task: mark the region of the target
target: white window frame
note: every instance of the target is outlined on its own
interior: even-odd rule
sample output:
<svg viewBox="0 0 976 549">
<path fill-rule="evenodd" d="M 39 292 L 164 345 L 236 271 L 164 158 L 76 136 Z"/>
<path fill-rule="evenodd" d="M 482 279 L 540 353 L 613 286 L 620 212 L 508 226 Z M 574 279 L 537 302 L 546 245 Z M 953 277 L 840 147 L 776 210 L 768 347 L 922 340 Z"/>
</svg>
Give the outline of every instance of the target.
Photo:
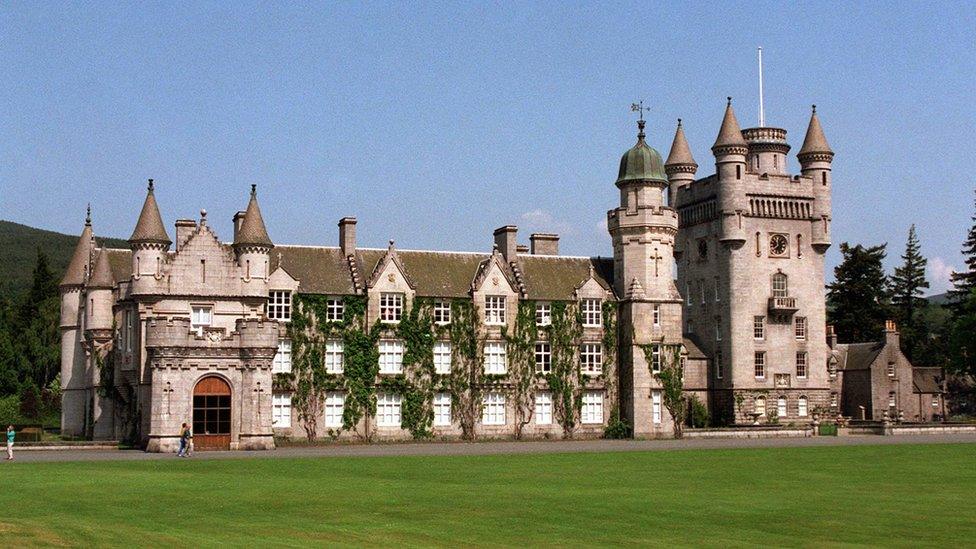
<svg viewBox="0 0 976 549">
<path fill-rule="evenodd" d="M 548 391 L 535 392 L 534 405 L 535 424 L 540 425 L 551 425 L 553 420 L 552 413 L 553 402 L 552 401 L 552 393 Z"/>
<path fill-rule="evenodd" d="M 715 371 L 716 379 L 723 379 L 724 375 L 723 354 L 720 349 L 715 352 Z"/>
<path fill-rule="evenodd" d="M 798 417 L 807 417 L 808 413 L 808 401 L 806 396 L 800 396 L 798 399 Z"/>
<path fill-rule="evenodd" d="M 715 325 L 715 341 L 722 341 L 722 326 L 721 317 L 717 317 Z"/>
<path fill-rule="evenodd" d="M 888 397 L 888 407 L 891 408 L 896 408 L 897 406 L 897 401 L 896 392 L 892 391 L 890 391 Z"/>
<path fill-rule="evenodd" d="M 765 373 L 766 367 L 765 361 L 766 353 L 763 351 L 755 351 L 754 354 L 754 377 L 757 379 L 765 379 Z"/>
<path fill-rule="evenodd" d="M 604 398 L 603 391 L 585 391 L 583 395 L 581 411 L 580 415 L 582 424 L 603 424 Z"/>
<path fill-rule="evenodd" d="M 777 418 L 786 418 L 788 415 L 788 399 L 784 396 L 780 396 L 777 400 Z"/>
<path fill-rule="evenodd" d="M 213 306 L 209 305 L 191 305 L 191 329 L 196 332 L 198 336 L 202 336 L 205 328 L 212 326 L 213 320 Z M 203 312 L 206 312 L 205 319 Z"/>
<path fill-rule="evenodd" d="M 654 304 L 652 310 L 652 323 L 654 327 L 661 327 L 661 315 L 660 304 Z"/>
<path fill-rule="evenodd" d="M 546 341 L 538 341 L 535 344 L 534 355 L 535 372 L 539 374 L 546 374 L 551 373 L 552 369 L 551 344 Z"/>
<path fill-rule="evenodd" d="M 491 426 L 500 425 L 505 425 L 507 420 L 506 415 L 506 397 L 504 393 L 498 392 L 486 392 L 483 398 L 482 409 L 482 424 Z"/>
<path fill-rule="evenodd" d="M 328 298 L 326 302 L 326 322 L 341 322 L 344 318 L 344 302 L 342 298 L 335 297 L 337 298 Z"/>
<path fill-rule="evenodd" d="M 804 379 L 807 377 L 808 365 L 808 356 L 806 351 L 798 351 L 795 353 L 796 367 L 796 377 L 799 379 Z"/>
<path fill-rule="evenodd" d="M 759 396 L 754 399 L 754 413 L 758 413 L 761 417 L 765 418 L 767 413 L 767 405 L 765 397 Z"/>
<path fill-rule="evenodd" d="M 551 325 L 552 319 L 552 307 L 550 302 L 537 302 L 535 314 L 536 316 L 536 326 L 547 326 Z"/>
<path fill-rule="evenodd" d="M 602 372 L 602 344 L 598 343 L 590 342 L 581 344 L 580 349 L 580 363 L 583 373 L 592 376 L 600 375 Z"/>
<path fill-rule="evenodd" d="M 692 291 L 692 286 L 691 281 L 686 281 L 686 305 L 689 307 L 693 306 L 694 302 Z"/>
<path fill-rule="evenodd" d="M 662 406 L 662 392 L 657 390 L 651 392 L 652 400 L 652 420 L 653 424 L 660 425 L 662 422 L 663 417 Z"/>
<path fill-rule="evenodd" d="M 771 284 L 773 297 L 783 298 L 788 297 L 788 278 L 786 274 L 778 272 L 773 274 Z"/>
<path fill-rule="evenodd" d="M 272 368 L 272 373 L 290 373 L 292 370 L 292 341 L 289 339 L 279 339 L 277 351 L 273 359 Z"/>
<path fill-rule="evenodd" d="M 799 341 L 805 341 L 807 337 L 807 317 L 795 317 L 795 339 Z"/>
<path fill-rule="evenodd" d="M 291 428 L 291 423 L 292 393 L 275 393 L 272 397 L 272 428 Z"/>
<path fill-rule="evenodd" d="M 838 406 L 838 393 L 834 392 L 830 392 L 830 407 L 835 408 L 839 407 Z"/>
<path fill-rule="evenodd" d="M 450 341 L 435 341 L 433 348 L 433 361 L 436 374 L 445 375 L 451 373 L 452 365 L 452 349 Z"/>
<path fill-rule="evenodd" d="M 377 401 L 376 423 L 377 427 L 393 427 L 397 428 L 401 427 L 402 419 L 402 399 L 401 395 L 394 393 L 378 393 L 376 397 Z"/>
<path fill-rule="evenodd" d="M 333 374 L 342 374 L 344 371 L 344 345 L 343 340 L 331 339 L 326 341 L 324 357 L 324 364 L 326 373 Z"/>
<path fill-rule="evenodd" d="M 700 300 L 702 305 L 705 305 L 707 301 L 706 296 L 706 282 L 703 278 L 700 282 Z"/>
<path fill-rule="evenodd" d="M 485 325 L 502 325 L 506 324 L 507 303 L 506 297 L 502 295 L 485 295 L 484 302 Z"/>
<path fill-rule="evenodd" d="M 507 374 L 507 346 L 505 342 L 492 341 L 484 343 L 483 352 L 483 366 L 485 374 L 494 375 Z"/>
<path fill-rule="evenodd" d="M 716 303 L 720 302 L 721 301 L 720 292 L 719 285 L 720 287 L 720 281 L 719 277 L 715 277 L 714 280 L 715 284 L 714 291 L 714 298 Z"/>
<path fill-rule="evenodd" d="M 765 331 L 766 317 L 761 315 L 754 316 L 753 331 L 753 336 L 754 340 L 760 341 L 765 339 Z"/>
<path fill-rule="evenodd" d="M 401 340 L 387 339 L 378 341 L 379 359 L 379 374 L 401 374 L 403 371 L 403 363 L 404 345 Z"/>
<path fill-rule="evenodd" d="M 581 300 L 581 308 L 583 323 L 584 327 L 602 327 L 602 300 L 597 298 L 585 298 Z"/>
<path fill-rule="evenodd" d="M 433 425 L 439 427 L 446 427 L 452 425 L 452 398 L 450 393 L 444 392 L 438 392 L 434 394 L 433 405 L 433 412 L 434 414 Z"/>
<path fill-rule="evenodd" d="M 126 352 L 131 352 L 133 348 L 134 332 L 134 315 L 132 310 L 125 310 L 126 323 L 125 344 Z"/>
<path fill-rule="evenodd" d="M 662 350 L 661 345 L 657 344 L 651 344 L 652 351 L 651 356 L 651 369 L 652 373 L 660 373 L 662 368 Z"/>
<path fill-rule="evenodd" d="M 448 301 L 435 301 L 433 311 L 434 323 L 438 325 L 446 325 L 451 323 L 451 303 Z"/>
<path fill-rule="evenodd" d="M 345 400 L 345 393 L 338 391 L 330 391 L 326 393 L 324 403 L 324 413 L 325 427 L 334 429 L 343 427 L 343 420 Z"/>
<path fill-rule="evenodd" d="M 380 319 L 382 323 L 399 323 L 402 317 L 404 302 L 405 297 L 403 293 L 393 292 L 382 292 L 380 295 Z"/>
<path fill-rule="evenodd" d="M 292 297 L 292 292 L 289 290 L 271 290 L 269 293 L 267 307 L 267 318 L 285 322 L 291 321 Z"/>
</svg>

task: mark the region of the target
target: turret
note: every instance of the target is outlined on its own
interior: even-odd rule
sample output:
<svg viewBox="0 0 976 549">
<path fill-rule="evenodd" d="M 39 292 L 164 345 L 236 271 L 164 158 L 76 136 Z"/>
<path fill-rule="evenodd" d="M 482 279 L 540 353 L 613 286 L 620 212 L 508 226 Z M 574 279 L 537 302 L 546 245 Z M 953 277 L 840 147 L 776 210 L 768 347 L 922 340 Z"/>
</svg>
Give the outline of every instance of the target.
<svg viewBox="0 0 976 549">
<path fill-rule="evenodd" d="M 673 142 L 664 168 L 669 180 L 669 193 L 668 206 L 675 208 L 678 189 L 693 182 L 698 166 L 693 158 L 682 127 L 682 121 L 679 117 Z"/>
<path fill-rule="evenodd" d="M 133 232 L 129 239 L 130 246 L 132 250 L 132 265 L 133 293 L 150 293 L 162 276 L 162 264 L 166 254 L 172 242 L 166 233 L 154 194 L 154 180 L 149 178 L 146 199 Z"/>
<path fill-rule="evenodd" d="M 62 427 L 62 432 L 67 435 L 78 436 L 85 434 L 86 408 L 85 352 L 82 348 L 82 331 L 84 327 L 83 309 L 84 287 L 90 275 L 94 240 L 89 207 L 85 225 L 60 285 L 61 305 L 60 323 L 61 349 Z"/>
<path fill-rule="evenodd" d="M 256 185 L 252 185 L 250 199 L 239 229 L 236 234 L 233 246 L 238 259 L 239 264 L 244 270 L 244 282 L 249 282 L 253 279 L 265 281 L 269 274 L 269 267 L 270 251 L 274 246 L 268 234 L 256 197 Z"/>
<path fill-rule="evenodd" d="M 756 127 L 743 130 L 742 134 L 748 145 L 747 164 L 752 172 L 759 174 L 782 175 L 787 175 L 787 155 L 791 147 L 787 142 L 786 137 L 787 133 L 785 129 L 769 127 Z"/>
<path fill-rule="evenodd" d="M 813 187 L 815 199 L 813 209 L 814 222 L 811 246 L 821 254 L 831 245 L 830 233 L 831 207 L 831 165 L 834 154 L 826 139 L 818 117 L 816 113 L 816 106 L 813 105 L 810 121 L 803 144 L 797 156 L 801 166 L 801 173 L 813 180 Z"/>
<path fill-rule="evenodd" d="M 745 242 L 745 233 L 742 229 L 740 217 L 745 209 L 745 196 L 743 179 L 746 171 L 746 156 L 749 150 L 748 145 L 743 136 L 731 105 L 731 97 L 729 97 L 721 128 L 712 150 L 716 160 L 716 172 L 718 180 L 718 193 L 722 227 L 720 239 L 725 242 Z"/>
<path fill-rule="evenodd" d="M 94 241 L 89 206 L 84 227 L 63 278 L 59 286 L 61 297 L 61 318 L 60 325 L 63 329 L 69 327 L 79 327 L 80 323 L 79 313 L 81 309 L 81 298 L 82 290 L 88 279 L 91 269 L 92 254 L 94 249 Z"/>
<path fill-rule="evenodd" d="M 111 338 L 112 320 L 112 307 L 113 303 L 112 294 L 115 284 L 110 264 L 108 251 L 103 248 L 98 252 L 87 287 L 86 318 L 86 330 L 92 333 L 97 338 L 104 337 L 106 341 Z"/>
</svg>

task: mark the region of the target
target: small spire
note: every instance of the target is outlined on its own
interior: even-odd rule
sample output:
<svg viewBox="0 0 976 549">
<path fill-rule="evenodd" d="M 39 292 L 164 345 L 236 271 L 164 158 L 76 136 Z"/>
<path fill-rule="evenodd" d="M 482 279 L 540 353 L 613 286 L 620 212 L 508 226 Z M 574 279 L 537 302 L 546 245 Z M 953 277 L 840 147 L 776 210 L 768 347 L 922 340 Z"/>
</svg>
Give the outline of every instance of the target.
<svg viewBox="0 0 976 549">
<path fill-rule="evenodd" d="M 148 191 L 149 193 L 153 193 L 154 189 L 154 181 L 151 177 L 148 180 Z"/>
<path fill-rule="evenodd" d="M 748 146 L 742 135 L 742 133 L 731 104 L 731 97 L 727 97 L 727 106 L 719 134 L 712 148 L 714 153 L 718 148 L 731 146 L 738 147 L 746 147 Z"/>
<path fill-rule="evenodd" d="M 251 196 L 242 221 L 240 228 L 235 236 L 234 246 L 251 245 L 265 247 L 269 249 L 275 247 L 269 236 L 258 203 L 256 195 L 256 185 L 252 184 L 251 189 Z"/>
<path fill-rule="evenodd" d="M 129 243 L 154 243 L 169 246 L 171 242 L 166 232 L 154 195 L 154 184 L 152 179 L 149 179 L 146 199 L 133 232 L 129 239 Z"/>
<path fill-rule="evenodd" d="M 251 184 L 251 195 L 252 197 L 256 197 L 256 184 Z"/>
<path fill-rule="evenodd" d="M 395 248 L 395 243 L 394 239 L 390 239 L 388 242 L 388 248 L 391 250 Z"/>
<path fill-rule="evenodd" d="M 697 164 L 693 158 L 683 130 L 682 120 L 679 118 L 674 138 L 667 161 L 665 163 L 665 167 L 679 165 L 694 165 L 697 169 Z"/>
<path fill-rule="evenodd" d="M 91 288 L 111 289 L 115 285 L 114 277 L 112 273 L 107 251 L 103 248 L 99 252 L 92 268 L 92 274 L 87 284 Z"/>
<path fill-rule="evenodd" d="M 823 130 L 816 112 L 816 106 L 813 105 L 809 124 L 802 147 L 797 155 L 801 162 L 809 155 L 818 154 L 825 154 L 834 155 L 825 137 Z"/>
<path fill-rule="evenodd" d="M 91 208 L 90 201 L 87 206 L 87 210 L 86 214 L 85 225 L 90 227 L 91 225 Z"/>
</svg>

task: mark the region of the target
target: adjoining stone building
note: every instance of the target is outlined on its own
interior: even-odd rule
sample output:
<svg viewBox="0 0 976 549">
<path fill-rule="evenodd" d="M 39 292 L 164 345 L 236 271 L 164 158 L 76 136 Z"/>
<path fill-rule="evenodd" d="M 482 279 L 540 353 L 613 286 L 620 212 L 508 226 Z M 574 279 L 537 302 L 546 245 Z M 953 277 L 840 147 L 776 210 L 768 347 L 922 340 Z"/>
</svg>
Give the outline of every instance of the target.
<svg viewBox="0 0 976 549">
<path fill-rule="evenodd" d="M 807 422 L 816 407 L 829 414 L 842 411 L 831 395 L 851 390 L 827 369 L 832 354 L 825 337 L 823 253 L 830 244 L 830 152 L 815 112 L 799 155 L 801 175 L 786 174 L 786 131 L 772 127 L 740 130 L 730 103 L 714 147 L 717 174 L 699 179 L 680 121 L 667 162 L 646 141 L 642 119 L 636 145 L 624 152 L 618 171 L 619 206 L 607 212 L 613 257 L 560 256 L 558 234 L 531 234 L 529 247 L 519 244 L 517 226 L 505 225 L 495 231 L 490 252 L 417 251 L 358 247 L 355 217 L 339 220 L 337 246 L 276 245 L 268 234 L 253 185 L 246 210 L 235 214 L 232 242 L 222 242 L 208 224 L 205 210 L 199 220 L 177 219 L 173 243 L 162 221 L 152 179 L 127 250 L 96 248 L 89 217 L 61 287 L 63 433 L 100 439 L 130 439 L 153 451 L 174 450 L 181 422 L 193 423 L 197 448 L 272 448 L 275 436 L 399 439 L 421 436 L 541 437 L 598 436 L 623 419 L 638 437 L 669 436 L 673 429 L 657 373 L 669 360 L 683 363 L 685 391 L 706 403 L 713 417 L 730 422 L 750 422 L 773 411 L 784 421 Z"/>
</svg>

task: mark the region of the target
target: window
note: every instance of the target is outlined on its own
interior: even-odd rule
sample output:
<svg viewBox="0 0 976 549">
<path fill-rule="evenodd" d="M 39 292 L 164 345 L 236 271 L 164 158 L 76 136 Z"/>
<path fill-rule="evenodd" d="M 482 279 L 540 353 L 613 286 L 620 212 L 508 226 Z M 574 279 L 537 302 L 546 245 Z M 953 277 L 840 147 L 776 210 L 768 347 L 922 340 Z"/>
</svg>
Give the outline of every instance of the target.
<svg viewBox="0 0 976 549">
<path fill-rule="evenodd" d="M 450 393 L 443 392 L 439 392 L 434 395 L 433 409 L 434 413 L 434 418 L 433 422 L 434 426 L 450 426 L 452 422 L 451 411 L 451 405 L 452 401 Z"/>
<path fill-rule="evenodd" d="M 835 392 L 831 392 L 830 395 L 830 406 L 835 409 L 838 405 L 838 400 L 837 393 Z"/>
<path fill-rule="evenodd" d="M 505 374 L 507 370 L 506 344 L 503 342 L 487 342 L 484 346 L 484 374 Z"/>
<path fill-rule="evenodd" d="M 807 378 L 807 352 L 796 352 L 796 374 L 797 378 Z"/>
<path fill-rule="evenodd" d="M 721 350 L 717 350 L 715 354 L 715 374 L 717 379 L 723 379 L 724 375 L 723 355 Z"/>
<path fill-rule="evenodd" d="M 503 296 L 485 296 L 485 320 L 486 324 L 500 325 L 506 323 L 506 298 Z"/>
<path fill-rule="evenodd" d="M 344 370 L 344 348 L 342 340 L 327 340 L 325 347 L 325 372 L 331 374 L 341 374 Z"/>
<path fill-rule="evenodd" d="M 715 341 L 722 341 L 722 330 L 721 317 L 717 317 L 715 327 Z"/>
<path fill-rule="evenodd" d="M 891 408 L 895 408 L 896 406 L 896 393 L 894 392 L 889 392 L 888 399 L 888 407 Z"/>
<path fill-rule="evenodd" d="M 795 339 L 801 341 L 806 340 L 807 326 L 807 321 L 806 317 L 795 317 Z"/>
<path fill-rule="evenodd" d="M 446 301 L 436 301 L 434 305 L 434 323 L 440 325 L 445 325 L 451 323 L 451 309 L 450 302 Z"/>
<path fill-rule="evenodd" d="M 583 299 L 581 304 L 582 308 L 583 325 L 589 327 L 598 327 L 602 325 L 602 321 L 601 300 L 597 299 Z"/>
<path fill-rule="evenodd" d="M 551 372 L 551 345 L 547 342 L 537 342 L 535 345 L 535 369 L 536 373 L 547 374 Z"/>
<path fill-rule="evenodd" d="M 582 369 L 585 374 L 594 375 L 599 375 L 602 371 L 602 345 L 597 343 L 588 343 L 581 345 L 580 360 Z"/>
<path fill-rule="evenodd" d="M 341 392 L 333 392 L 326 392 L 325 403 L 325 426 L 328 428 L 339 428 L 343 426 L 343 418 L 345 394 Z"/>
<path fill-rule="evenodd" d="M 344 317 L 344 301 L 340 298 L 328 298 L 326 304 L 326 322 L 341 322 Z"/>
<path fill-rule="evenodd" d="M 754 339 L 760 340 L 764 339 L 765 329 L 765 316 L 754 316 Z"/>
<path fill-rule="evenodd" d="M 272 401 L 272 426 L 276 428 L 291 428 L 291 393 L 282 393 L 280 394 L 273 394 Z"/>
<path fill-rule="evenodd" d="M 198 335 L 202 336 L 204 327 L 209 327 L 212 323 L 212 307 L 196 306 L 191 307 L 191 327 Z"/>
<path fill-rule="evenodd" d="M 932 399 L 931 404 L 933 408 L 938 408 L 940 404 L 939 403 L 939 399 L 937 396 L 933 396 Z"/>
<path fill-rule="evenodd" d="M 398 340 L 381 340 L 379 343 L 379 373 L 384 374 L 398 374 L 402 373 L 403 348 L 403 343 Z"/>
<path fill-rule="evenodd" d="M 433 357 L 435 372 L 437 374 L 450 374 L 452 365 L 452 358 L 451 356 L 452 350 L 450 342 L 439 341 L 434 343 L 433 352 Z"/>
<path fill-rule="evenodd" d="M 281 321 L 290 321 L 291 317 L 291 291 L 280 291 L 276 290 L 269 292 L 269 296 L 267 310 L 267 314 L 268 318 Z"/>
<path fill-rule="evenodd" d="M 780 396 L 777 400 L 777 415 L 779 418 L 783 418 L 787 417 L 787 400 L 785 396 Z"/>
<path fill-rule="evenodd" d="M 505 394 L 498 392 L 489 392 L 485 394 L 483 401 L 483 412 L 482 423 L 485 425 L 505 425 L 506 421 L 505 402 Z"/>
<path fill-rule="evenodd" d="M 694 325 L 693 320 L 689 319 L 687 323 L 687 333 L 689 334 L 693 334 L 694 332 Z"/>
<path fill-rule="evenodd" d="M 535 408 L 534 406 L 535 423 L 539 425 L 550 425 L 552 422 L 552 394 L 549 392 L 537 392 L 535 395 Z"/>
<path fill-rule="evenodd" d="M 772 285 L 773 297 L 788 297 L 787 275 L 780 273 L 775 273 L 772 278 Z"/>
<path fill-rule="evenodd" d="M 714 298 L 715 302 L 720 302 L 719 277 L 715 277 L 714 282 Z"/>
<path fill-rule="evenodd" d="M 652 322 L 655 327 L 659 327 L 661 323 L 661 313 L 659 304 L 654 304 L 652 311 Z"/>
<path fill-rule="evenodd" d="M 653 373 L 659 373 L 661 370 L 661 345 L 652 344 L 651 363 L 651 369 Z"/>
<path fill-rule="evenodd" d="M 539 326 L 546 326 L 551 325 L 551 303 L 536 303 L 536 324 Z"/>
<path fill-rule="evenodd" d="M 700 301 L 703 306 L 706 302 L 706 283 L 704 279 L 703 279 L 699 282 L 700 294 Z"/>
<path fill-rule="evenodd" d="M 581 416 L 581 422 L 584 424 L 603 424 L 603 393 L 600 391 L 584 391 L 583 398 Z"/>
<path fill-rule="evenodd" d="M 377 396 L 377 407 L 376 418 L 377 426 L 382 427 L 401 427 L 401 395 L 390 393 L 379 393 Z"/>
<path fill-rule="evenodd" d="M 131 352 L 133 347 L 134 331 L 134 324 L 133 319 L 134 315 L 132 311 L 125 311 L 126 322 L 125 347 L 127 352 Z"/>
<path fill-rule="evenodd" d="M 272 373 L 290 373 L 292 369 L 292 344 L 291 340 L 285 339 L 281 339 L 278 343 L 277 352 L 273 360 L 272 369 Z"/>
<path fill-rule="evenodd" d="M 887 370 L 886 371 L 888 376 L 890 377 L 894 377 L 895 373 L 895 363 L 893 362 L 889 362 L 887 366 Z"/>
<path fill-rule="evenodd" d="M 654 424 L 662 424 L 662 393 L 659 391 L 652 391 L 652 420 Z"/>
<path fill-rule="evenodd" d="M 736 180 L 741 179 L 741 171 L 742 167 L 740 164 L 736 164 Z"/>
<path fill-rule="evenodd" d="M 808 413 L 808 404 L 807 397 L 801 395 L 798 400 L 798 417 L 806 417 Z"/>
<path fill-rule="evenodd" d="M 765 377 L 765 352 L 755 352 L 754 357 L 754 375 L 756 379 L 761 379 Z"/>
<path fill-rule="evenodd" d="M 754 405 L 754 412 L 762 417 L 766 417 L 766 399 L 760 396 L 755 398 Z"/>
<path fill-rule="evenodd" d="M 691 282 L 689 281 L 690 282 L 686 282 L 686 303 L 689 307 L 693 305 L 693 295 L 691 289 Z"/>
<path fill-rule="evenodd" d="M 400 321 L 402 313 L 404 296 L 400 293 L 381 293 L 380 300 L 380 316 L 381 322 L 388 323 L 396 323 Z"/>
</svg>

